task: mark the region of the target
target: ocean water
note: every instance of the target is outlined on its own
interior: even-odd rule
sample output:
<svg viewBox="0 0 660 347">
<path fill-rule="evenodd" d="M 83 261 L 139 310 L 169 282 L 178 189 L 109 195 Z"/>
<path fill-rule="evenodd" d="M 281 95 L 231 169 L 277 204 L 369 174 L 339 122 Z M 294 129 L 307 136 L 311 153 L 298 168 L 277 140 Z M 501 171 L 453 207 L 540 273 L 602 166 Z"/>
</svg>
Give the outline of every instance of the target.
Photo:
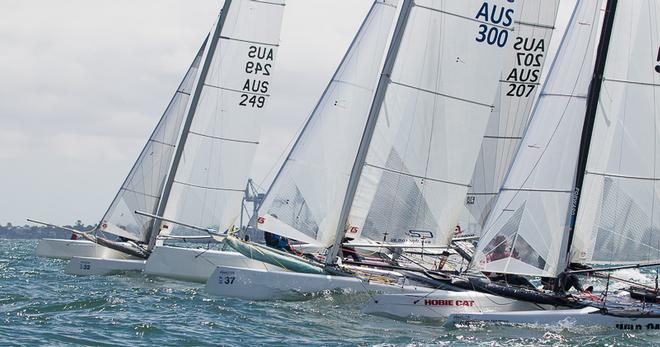
<svg viewBox="0 0 660 347">
<path fill-rule="evenodd" d="M 288 345 L 407 346 L 471 346 L 475 345 L 496 346 L 660 346 L 660 332 L 633 333 L 601 328 L 587 328 L 571 326 L 509 326 L 487 325 L 446 329 L 436 322 L 401 321 L 363 314 L 359 308 L 369 298 L 362 295 L 321 295 L 304 302 L 255 302 L 215 297 L 206 294 L 202 285 L 159 279 L 140 274 L 109 276 L 76 277 L 63 274 L 64 261 L 38 258 L 33 254 L 37 241 L 0 240 L 0 346 L 72 345 L 120 346 Z"/>
</svg>

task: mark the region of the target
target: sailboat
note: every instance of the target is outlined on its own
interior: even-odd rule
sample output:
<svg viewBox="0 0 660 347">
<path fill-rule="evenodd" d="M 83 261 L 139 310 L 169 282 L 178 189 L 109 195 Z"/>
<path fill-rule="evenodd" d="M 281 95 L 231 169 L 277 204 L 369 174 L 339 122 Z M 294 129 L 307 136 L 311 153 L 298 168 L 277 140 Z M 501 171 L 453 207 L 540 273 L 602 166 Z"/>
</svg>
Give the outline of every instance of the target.
<svg viewBox="0 0 660 347">
<path fill-rule="evenodd" d="M 137 209 L 149 211 L 154 211 L 162 192 L 162 187 L 167 171 L 167 166 L 172 159 L 178 133 L 184 118 L 186 107 L 206 44 L 205 40 L 164 112 L 125 180 L 100 221 L 93 230 L 83 233 L 73 230 L 71 232 L 91 239 L 72 240 L 40 239 L 36 251 L 37 256 L 65 259 L 69 260 L 74 257 L 91 257 L 109 259 L 134 259 L 143 258 L 123 252 L 124 248 L 114 249 L 96 243 L 108 234 L 144 246 L 150 238 L 150 221 L 135 215 L 133 211 Z M 37 223 L 49 225 L 44 222 L 29 220 Z"/>
<path fill-rule="evenodd" d="M 516 10 L 516 1 L 465 1 L 448 3 L 403 0 L 398 5 L 398 15 L 379 77 L 377 71 L 367 75 L 361 73 L 374 66 L 374 59 L 362 61 L 352 53 L 372 41 L 359 39 L 376 13 L 373 9 L 332 82 L 328 92 L 323 96 L 267 194 L 256 221 L 259 228 L 275 234 L 287 230 L 312 239 L 321 246 L 329 248 L 323 259 L 308 260 L 277 252 L 231 237 L 226 238 L 230 245 L 247 256 L 270 262 L 287 270 L 278 272 L 219 266 L 207 283 L 207 291 L 212 294 L 257 299 L 274 299 L 327 290 L 377 291 L 400 292 L 427 290 L 400 273 L 382 268 L 347 266 L 338 255 L 346 238 L 387 249 L 413 249 L 445 247 L 451 237 L 459 209 L 465 197 L 496 94 Z M 398 4 L 393 1 L 376 1 L 374 8 L 392 8 Z"/>
<path fill-rule="evenodd" d="M 548 117 L 537 117 L 528 130 L 514 164 L 478 247 L 474 265 L 477 270 L 531 276 L 557 278 L 561 287 L 567 275 L 598 272 L 630 267 L 656 266 L 660 264 L 656 182 L 658 178 L 655 162 L 658 137 L 655 124 L 660 117 L 660 104 L 657 100 L 660 89 L 660 73 L 657 64 L 660 47 L 660 1 L 621 2 L 608 0 L 594 62 L 587 58 L 574 65 L 581 77 L 572 84 L 557 80 L 554 86 L 559 93 L 548 94 L 548 98 L 564 99 L 539 105 L 548 109 Z M 535 311 L 508 313 L 463 314 L 450 316 L 448 324 L 490 321 L 517 323 L 553 323 L 566 320 L 578 325 L 602 325 L 621 330 L 655 330 L 660 328 L 660 307 L 653 301 L 647 303 L 645 295 L 640 301 L 613 299 L 606 289 L 598 300 L 586 301 L 587 308 L 550 313 Z M 575 270 L 576 264 L 610 265 L 606 268 Z M 505 249 L 505 256 L 494 257 L 498 249 Z"/>
<path fill-rule="evenodd" d="M 208 41 L 196 59 L 194 74 L 184 79 L 186 101 L 178 104 L 178 126 L 166 128 L 172 141 L 149 141 L 168 149 L 169 159 L 159 161 L 159 177 L 151 178 L 154 166 L 145 166 L 138 162 L 101 224 L 101 230 L 121 232 L 123 237 L 128 238 L 128 230 L 132 230 L 145 250 L 145 260 L 129 261 L 91 257 L 73 257 L 65 272 L 79 275 L 106 274 L 123 271 L 144 269 L 145 273 L 194 281 L 205 282 L 217 264 L 264 267 L 264 264 L 242 257 L 240 253 L 165 246 L 164 240 L 207 238 L 231 227 L 240 215 L 249 172 L 259 139 L 258 118 L 267 108 L 285 1 L 269 1 L 227 0 L 224 4 L 218 20 L 211 32 Z M 145 183 L 156 189 L 152 194 L 132 187 L 137 184 L 142 188 L 145 175 L 151 179 Z M 189 235 L 191 231 L 203 232 L 195 236 Z"/>
<path fill-rule="evenodd" d="M 515 151 L 525 128 L 524 124 L 530 116 L 545 64 L 559 6 L 559 1 L 535 0 L 525 0 L 518 3 L 519 10 L 516 15 L 515 41 L 502 70 L 499 89 L 495 101 L 495 107 L 491 116 L 481 147 L 465 203 L 468 210 L 481 218 L 488 216 L 503 180 L 502 168 L 508 168 L 513 160 L 513 155 L 509 152 Z M 464 292 L 472 287 L 466 281 L 456 278 L 453 282 L 448 275 L 444 280 L 457 286 L 461 293 L 439 290 L 431 294 L 423 292 L 398 295 L 384 294 L 375 296 L 362 310 L 366 313 L 406 318 L 413 317 L 428 319 L 443 319 L 452 313 L 529 310 L 535 308 L 534 304 L 480 292 Z M 479 236 L 481 222 L 472 224 L 470 229 L 460 229 L 453 237 L 463 237 L 467 234 Z M 575 13 L 572 18 L 586 23 L 593 19 L 583 13 Z M 561 38 L 564 44 L 576 38 Z"/>
</svg>

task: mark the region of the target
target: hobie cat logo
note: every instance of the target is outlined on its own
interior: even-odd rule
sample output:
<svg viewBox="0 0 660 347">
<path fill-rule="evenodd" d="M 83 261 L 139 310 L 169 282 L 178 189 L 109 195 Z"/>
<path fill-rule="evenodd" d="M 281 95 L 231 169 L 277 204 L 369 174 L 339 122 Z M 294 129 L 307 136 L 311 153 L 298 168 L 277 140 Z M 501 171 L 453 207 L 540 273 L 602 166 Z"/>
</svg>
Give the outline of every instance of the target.
<svg viewBox="0 0 660 347">
<path fill-rule="evenodd" d="M 416 238 L 421 238 L 426 239 L 435 237 L 431 231 L 421 230 L 409 230 L 408 233 L 411 237 Z"/>
</svg>

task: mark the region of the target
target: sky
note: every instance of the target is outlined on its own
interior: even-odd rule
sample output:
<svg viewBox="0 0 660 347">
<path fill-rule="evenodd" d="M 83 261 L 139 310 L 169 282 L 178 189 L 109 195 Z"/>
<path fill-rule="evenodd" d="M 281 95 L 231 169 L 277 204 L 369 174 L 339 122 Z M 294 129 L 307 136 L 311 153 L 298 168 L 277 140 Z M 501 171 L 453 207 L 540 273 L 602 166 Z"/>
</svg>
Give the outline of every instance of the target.
<svg viewBox="0 0 660 347">
<path fill-rule="evenodd" d="M 0 149 L 0 223 L 24 224 L 27 217 L 58 224 L 69 224 L 79 219 L 91 225 L 100 220 L 161 115 L 222 6 L 222 0 L 2 0 L 0 7 Z M 271 101 L 271 111 L 279 117 L 266 120 L 262 126 L 262 137 L 253 172 L 257 181 L 269 182 L 293 139 L 317 101 L 368 10 L 372 0 L 287 0 L 275 78 L 280 97 Z M 562 0 L 557 28 L 565 26 L 573 0 Z"/>
</svg>

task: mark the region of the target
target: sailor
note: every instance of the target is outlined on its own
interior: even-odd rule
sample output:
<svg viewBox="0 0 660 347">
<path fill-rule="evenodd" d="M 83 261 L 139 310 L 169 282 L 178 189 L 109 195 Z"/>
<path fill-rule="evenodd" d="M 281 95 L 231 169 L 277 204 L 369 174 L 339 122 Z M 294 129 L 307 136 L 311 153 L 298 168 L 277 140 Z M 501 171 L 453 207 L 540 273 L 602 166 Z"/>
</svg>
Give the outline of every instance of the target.
<svg viewBox="0 0 660 347">
<path fill-rule="evenodd" d="M 288 239 L 279 235 L 274 234 L 264 230 L 264 237 L 266 245 L 272 248 L 283 251 L 289 252 L 291 251 Z"/>
<path fill-rule="evenodd" d="M 342 240 L 342 247 L 341 249 L 343 257 L 348 257 L 352 258 L 354 262 L 361 262 L 362 260 L 360 256 L 354 248 L 345 244 L 349 243 L 349 242 L 355 240 L 352 238 L 348 237 L 344 237 Z"/>
</svg>

